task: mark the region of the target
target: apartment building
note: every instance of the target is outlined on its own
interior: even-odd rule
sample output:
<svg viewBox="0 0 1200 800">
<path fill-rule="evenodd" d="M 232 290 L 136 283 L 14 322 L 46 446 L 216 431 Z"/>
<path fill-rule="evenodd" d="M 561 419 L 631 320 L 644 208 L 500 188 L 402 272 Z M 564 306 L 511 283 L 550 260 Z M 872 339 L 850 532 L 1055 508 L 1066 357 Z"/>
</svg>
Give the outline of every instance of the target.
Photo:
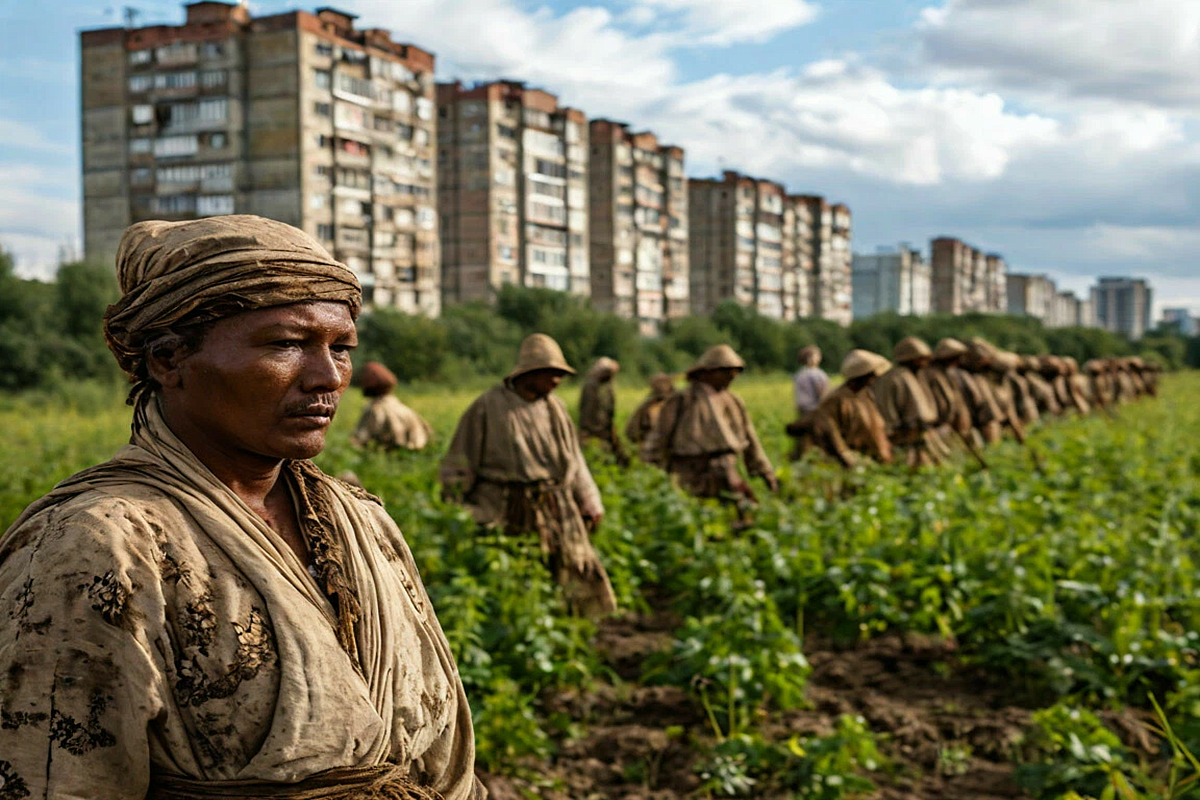
<svg viewBox="0 0 1200 800">
<path fill-rule="evenodd" d="M 1152 289 L 1146 280 L 1127 277 L 1102 277 L 1090 291 L 1097 326 L 1113 332 L 1124 334 L 1132 339 L 1140 339 L 1151 326 Z"/>
<path fill-rule="evenodd" d="M 512 80 L 466 85 L 458 82 L 438 84 L 438 165 L 443 262 L 442 285 L 445 303 L 491 300 L 503 284 L 550 288 L 584 296 L 591 296 L 588 230 L 588 127 L 582 111 L 561 106 L 554 95 Z"/>
<path fill-rule="evenodd" d="M 778 319 L 818 316 L 848 325 L 851 318 L 851 215 L 847 206 L 830 204 L 823 198 L 811 195 L 789 195 L 779 183 L 726 171 L 720 179 L 689 180 L 689 255 L 691 306 L 694 313 L 705 314 L 729 299 L 757 309 L 763 315 Z"/>
<path fill-rule="evenodd" d="M 590 274 L 591 297 L 596 308 L 637 320 L 642 333 L 654 334 L 664 320 L 684 316 L 689 312 L 688 229 L 688 200 L 682 148 L 660 144 L 652 132 L 631 132 L 627 124 L 601 119 L 590 122 L 589 199 Z"/>
<path fill-rule="evenodd" d="M 931 255 L 933 291 L 933 308 L 935 312 L 956 315 L 975 312 L 984 313 L 1003 313 L 1008 307 L 1007 266 L 1002 257 L 996 254 L 986 254 L 959 239 L 951 237 L 939 237 L 931 241 L 930 251 Z"/>
<path fill-rule="evenodd" d="M 1054 282 L 1045 275 L 1037 275 L 1009 273 L 1006 280 L 1006 309 L 1008 314 L 1030 316 L 1045 322 L 1050 318 L 1053 312 L 1052 303 L 1057 294 L 1057 288 Z"/>
<path fill-rule="evenodd" d="M 928 315 L 931 310 L 931 268 L 920 251 L 913 249 L 908 244 L 901 244 L 894 248 L 884 247 L 874 254 L 854 254 L 852 265 L 852 279 L 853 315 L 856 320 L 887 312 L 909 315 Z"/>
<path fill-rule="evenodd" d="M 83 200 L 86 257 L 111 261 L 125 226 L 145 218 L 178 220 L 233 213 L 258 214 L 304 228 L 360 276 L 366 303 L 435 315 L 440 311 L 440 255 L 433 148 L 436 137 L 434 55 L 415 46 L 393 42 L 384 29 L 355 29 L 354 16 L 331 9 L 251 17 L 245 5 L 210 1 L 186 4 L 184 24 L 92 30 L 81 32 Z"/>
</svg>

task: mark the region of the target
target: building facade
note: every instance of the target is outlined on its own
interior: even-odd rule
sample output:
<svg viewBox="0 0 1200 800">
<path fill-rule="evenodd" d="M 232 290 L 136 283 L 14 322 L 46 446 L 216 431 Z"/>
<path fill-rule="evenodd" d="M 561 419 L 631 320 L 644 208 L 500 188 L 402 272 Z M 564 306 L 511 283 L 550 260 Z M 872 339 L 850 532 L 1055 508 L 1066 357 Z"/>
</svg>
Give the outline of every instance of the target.
<svg viewBox="0 0 1200 800">
<path fill-rule="evenodd" d="M 1185 336 L 1196 336 L 1198 328 L 1197 320 L 1188 308 L 1163 308 L 1162 313 L 1162 325 Z"/>
<path fill-rule="evenodd" d="M 498 287 L 508 284 L 555 289 L 587 297 L 590 293 L 588 222 L 588 127 L 582 111 L 561 106 L 554 95 L 509 80 L 465 86 L 459 82 L 438 84 L 438 166 L 443 260 L 442 283 L 444 302 L 455 303 L 492 299 Z"/>
<path fill-rule="evenodd" d="M 589 215 L 591 298 L 598 309 L 637 319 L 642 333 L 653 334 L 664 320 L 686 315 L 689 311 L 688 232 L 688 195 L 684 170 L 684 151 L 680 148 L 661 144 L 651 132 L 632 133 L 626 124 L 606 120 L 593 120 L 589 126 L 590 153 L 589 168 Z"/>
<path fill-rule="evenodd" d="M 906 315 L 928 315 L 931 310 L 931 268 L 921 253 L 904 243 L 895 248 L 882 248 L 876 254 L 857 254 L 853 255 L 852 274 L 853 315 L 856 320 L 881 313 L 890 312 Z"/>
<path fill-rule="evenodd" d="M 1009 273 L 1006 279 L 1006 309 L 1008 314 L 1030 316 L 1045 322 L 1049 319 L 1053 311 L 1052 300 L 1057 294 L 1057 289 L 1053 281 L 1045 275 L 1036 275 Z"/>
<path fill-rule="evenodd" d="M 1104 277 L 1090 290 L 1097 326 L 1110 331 L 1123 334 L 1133 339 L 1140 339 L 1151 325 L 1152 290 L 1146 280 L 1124 277 Z"/>
<path fill-rule="evenodd" d="M 951 237 L 939 237 L 931 241 L 930 250 L 932 268 L 933 306 L 935 312 L 956 315 L 968 313 L 1003 313 L 1008 309 L 1007 266 L 1003 258 L 997 254 L 986 254 L 959 239 Z"/>
<path fill-rule="evenodd" d="M 436 315 L 440 309 L 440 252 L 437 227 L 437 185 L 432 157 L 436 129 L 432 54 L 415 46 L 393 42 L 386 30 L 354 28 L 354 16 L 325 8 L 314 14 L 302 11 L 252 18 L 244 5 L 217 2 L 187 4 L 184 24 L 96 30 L 81 32 L 83 194 L 85 252 L 90 259 L 111 260 L 124 227 L 142 219 L 178 220 L 233 213 L 257 214 L 295 225 L 312 234 L 359 275 L 367 303 Z"/>
</svg>

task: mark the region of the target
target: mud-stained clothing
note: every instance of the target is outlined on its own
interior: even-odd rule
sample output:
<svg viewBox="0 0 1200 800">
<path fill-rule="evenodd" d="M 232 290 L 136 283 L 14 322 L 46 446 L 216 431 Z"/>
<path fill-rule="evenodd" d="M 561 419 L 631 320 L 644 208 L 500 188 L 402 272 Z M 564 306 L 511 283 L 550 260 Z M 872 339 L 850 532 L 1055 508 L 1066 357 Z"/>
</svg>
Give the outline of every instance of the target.
<svg viewBox="0 0 1200 800">
<path fill-rule="evenodd" d="M 676 392 L 672 391 L 663 393 L 653 392 L 646 397 L 635 410 L 627 422 L 625 429 L 626 436 L 637 445 L 644 442 L 656 424 L 664 404 Z"/>
<path fill-rule="evenodd" d="M 856 392 L 844 383 L 826 396 L 812 416 L 813 437 L 815 444 L 846 467 L 856 464 L 861 453 L 883 463 L 890 463 L 893 456 L 892 445 L 888 437 L 886 423 L 875 402 L 869 388 Z"/>
<path fill-rule="evenodd" d="M 595 438 L 605 442 L 611 441 L 614 433 L 615 403 L 615 393 L 611 380 L 601 380 L 590 375 L 581 390 L 579 421 L 579 429 L 584 438 Z"/>
<path fill-rule="evenodd" d="M 1004 376 L 1004 381 L 1010 392 L 1012 397 L 1013 406 L 1022 423 L 1027 426 L 1040 420 L 1040 415 L 1036 400 L 1026 377 L 1014 370 L 1009 370 Z"/>
<path fill-rule="evenodd" d="M 889 438 L 894 446 L 903 450 L 910 466 L 916 467 L 936 464 L 939 460 L 937 453 L 940 448 L 934 440 L 937 435 L 934 429 L 939 422 L 935 403 L 928 390 L 911 368 L 903 364 L 897 364 L 876 380 L 871 388 L 872 395 L 887 426 Z"/>
<path fill-rule="evenodd" d="M 428 422 L 394 395 L 390 393 L 371 399 L 364 409 L 351 441 L 359 447 L 371 444 L 387 449 L 402 448 L 412 450 L 420 450 L 426 447 L 432 439 L 433 432 Z"/>
<path fill-rule="evenodd" d="M 1035 402 L 1039 414 L 1056 416 L 1063 413 L 1063 408 L 1053 386 L 1039 374 L 1034 372 L 1028 372 L 1023 376 L 1028 384 L 1030 394 Z"/>
<path fill-rule="evenodd" d="M 441 483 L 450 494 L 459 497 L 480 525 L 503 528 L 512 534 L 538 534 L 542 550 L 558 583 L 564 588 L 569 605 L 581 615 L 598 616 L 616 610 L 616 602 L 609 578 L 590 540 L 586 517 L 596 517 L 604 512 L 598 489 L 582 455 L 576 430 L 562 399 L 553 394 L 527 401 L 506 381 L 478 397 L 462 416 L 440 469 Z"/>
<path fill-rule="evenodd" d="M 457 668 L 403 536 L 376 499 L 325 475 L 309 461 L 287 462 L 282 471 L 312 563 L 307 567 L 286 542 L 199 461 L 165 425 L 153 394 L 144 394 L 135 415 L 132 439 L 112 460 L 71 477 L 25 511 L 0 543 L 0 753 L 1 797 L 126 799 L 162 796 L 160 786 L 193 787 L 198 797 L 237 781 L 309 787 L 336 773 L 354 782 L 369 775 L 383 797 L 429 796 L 429 789 L 450 800 L 477 798 L 471 717 Z"/>
<path fill-rule="evenodd" d="M 649 460 L 667 469 L 688 492 L 703 497 L 722 497 L 729 499 L 734 495 L 744 495 L 746 488 L 738 472 L 738 460 L 743 459 L 749 474 L 760 476 L 772 483 L 775 479 L 774 469 L 762 446 L 750 417 L 741 399 L 728 390 L 719 391 L 702 381 L 692 381 L 685 390 L 676 393 L 664 403 L 657 423 L 647 438 L 644 447 Z"/>
</svg>

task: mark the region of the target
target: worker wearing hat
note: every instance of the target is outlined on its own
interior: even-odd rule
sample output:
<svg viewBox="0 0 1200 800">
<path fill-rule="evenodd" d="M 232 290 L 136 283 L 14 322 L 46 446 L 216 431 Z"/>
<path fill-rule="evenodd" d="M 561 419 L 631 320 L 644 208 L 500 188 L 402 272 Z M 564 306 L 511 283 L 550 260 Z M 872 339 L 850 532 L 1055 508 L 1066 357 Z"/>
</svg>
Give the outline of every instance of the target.
<svg viewBox="0 0 1200 800">
<path fill-rule="evenodd" d="M 918 377 L 919 371 L 928 366 L 932 358 L 932 351 L 924 341 L 911 335 L 900 341 L 895 347 L 893 353 L 895 364 L 872 385 L 872 394 L 888 427 L 888 434 L 893 446 L 904 449 L 907 463 L 914 468 L 938 464 L 940 460 L 941 444 L 934 429 L 939 421 L 936 405 L 926 386 Z"/>
<path fill-rule="evenodd" d="M 881 463 L 891 463 L 893 455 L 884 419 L 874 401 L 870 388 L 879 376 L 887 372 L 891 366 L 887 359 L 870 351 L 856 349 L 845 355 L 840 370 L 845 382 L 824 398 L 812 416 L 811 425 L 815 444 L 845 467 L 853 467 L 864 454 Z"/>
</svg>

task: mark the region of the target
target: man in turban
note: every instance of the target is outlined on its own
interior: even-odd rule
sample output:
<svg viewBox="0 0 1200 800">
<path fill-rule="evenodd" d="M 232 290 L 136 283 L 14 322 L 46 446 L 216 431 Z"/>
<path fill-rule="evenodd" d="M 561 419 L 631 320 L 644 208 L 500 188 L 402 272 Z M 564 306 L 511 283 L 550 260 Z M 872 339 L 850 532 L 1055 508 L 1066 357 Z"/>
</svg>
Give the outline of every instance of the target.
<svg viewBox="0 0 1200 800">
<path fill-rule="evenodd" d="M 551 572 L 565 592 L 568 605 L 577 614 L 594 618 L 616 611 L 616 600 L 605 569 L 589 538 L 604 514 L 600 494 L 581 452 L 577 432 L 563 400 L 553 393 L 565 376 L 574 374 L 556 341 L 544 334 L 533 334 L 522 342 L 517 364 L 504 381 L 477 398 L 461 417 L 439 473 L 446 496 L 460 500 L 481 525 L 500 528 L 513 535 L 536 534 Z"/>
<path fill-rule="evenodd" d="M 645 448 L 651 461 L 661 466 L 674 476 L 685 490 L 698 497 L 718 498 L 738 507 L 742 524 L 749 522 L 748 511 L 754 500 L 754 492 L 738 471 L 738 460 L 743 460 L 750 475 L 761 477 L 772 491 L 778 491 L 778 482 L 772 465 L 763 448 L 743 401 L 729 390 L 729 385 L 745 369 L 745 363 L 728 344 L 711 347 L 687 372 L 689 388 L 674 395 L 664 404 L 657 424 L 647 438 Z"/>
<path fill-rule="evenodd" d="M 393 391 L 398 382 L 395 375 L 383 364 L 373 361 L 365 363 L 359 373 L 359 383 L 364 394 L 369 401 L 361 416 L 351 442 L 358 446 L 374 445 L 388 450 L 400 448 L 411 450 L 423 450 L 432 439 L 432 429 L 427 421 L 397 398 Z"/>
<path fill-rule="evenodd" d="M 815 444 L 848 469 L 855 466 L 861 455 L 869 456 L 883 464 L 891 464 L 893 457 L 892 446 L 887 434 L 887 427 L 869 389 L 879 376 L 887 372 L 891 365 L 884 357 L 865 350 L 852 350 L 843 360 L 841 367 L 844 383 L 824 398 L 812 416 L 811 425 Z"/>
<path fill-rule="evenodd" d="M 675 392 L 673 378 L 669 375 L 660 373 L 650 378 L 650 392 L 637 407 L 627 422 L 625 430 L 628 439 L 640 448 L 657 422 L 662 406 Z M 645 460 L 646 454 L 641 451 L 641 457 Z"/>
<path fill-rule="evenodd" d="M 818 346 L 811 345 L 801 349 L 798 354 L 801 369 L 793 376 L 793 396 L 796 413 L 796 421 L 788 427 L 793 433 L 794 444 L 791 456 L 791 460 L 800 460 L 812 442 L 811 429 L 811 416 L 829 389 L 829 377 L 820 367 L 822 352 Z"/>
<path fill-rule="evenodd" d="M 582 439 L 585 443 L 590 440 L 596 440 L 617 459 L 619 464 L 628 465 L 628 459 L 615 428 L 615 393 L 611 382 L 621 367 L 617 361 L 608 357 L 600 357 L 588 371 L 581 393 L 579 413 L 579 427 Z"/>
<path fill-rule="evenodd" d="M 4 796 L 100 799 L 244 797 L 302 798 L 478 798 L 470 713 L 456 666 L 404 539 L 377 499 L 326 476 L 313 463 L 350 379 L 360 288 L 354 275 L 303 231 L 253 216 L 225 216 L 193 221 L 136 223 L 122 236 L 117 266 L 122 298 L 105 313 L 105 338 L 134 385 L 132 439 L 113 459 L 69 478 L 26 510 L 0 541 L 0 770 Z"/>
<path fill-rule="evenodd" d="M 936 405 L 926 386 L 918 377 L 918 373 L 930 363 L 932 352 L 924 340 L 911 336 L 902 340 L 895 346 L 893 354 L 896 363 L 873 384 L 871 391 L 888 428 L 889 437 L 893 445 L 906 451 L 906 462 L 914 468 L 939 464 L 939 452 L 943 446 L 934 429 L 939 421 Z"/>
</svg>

